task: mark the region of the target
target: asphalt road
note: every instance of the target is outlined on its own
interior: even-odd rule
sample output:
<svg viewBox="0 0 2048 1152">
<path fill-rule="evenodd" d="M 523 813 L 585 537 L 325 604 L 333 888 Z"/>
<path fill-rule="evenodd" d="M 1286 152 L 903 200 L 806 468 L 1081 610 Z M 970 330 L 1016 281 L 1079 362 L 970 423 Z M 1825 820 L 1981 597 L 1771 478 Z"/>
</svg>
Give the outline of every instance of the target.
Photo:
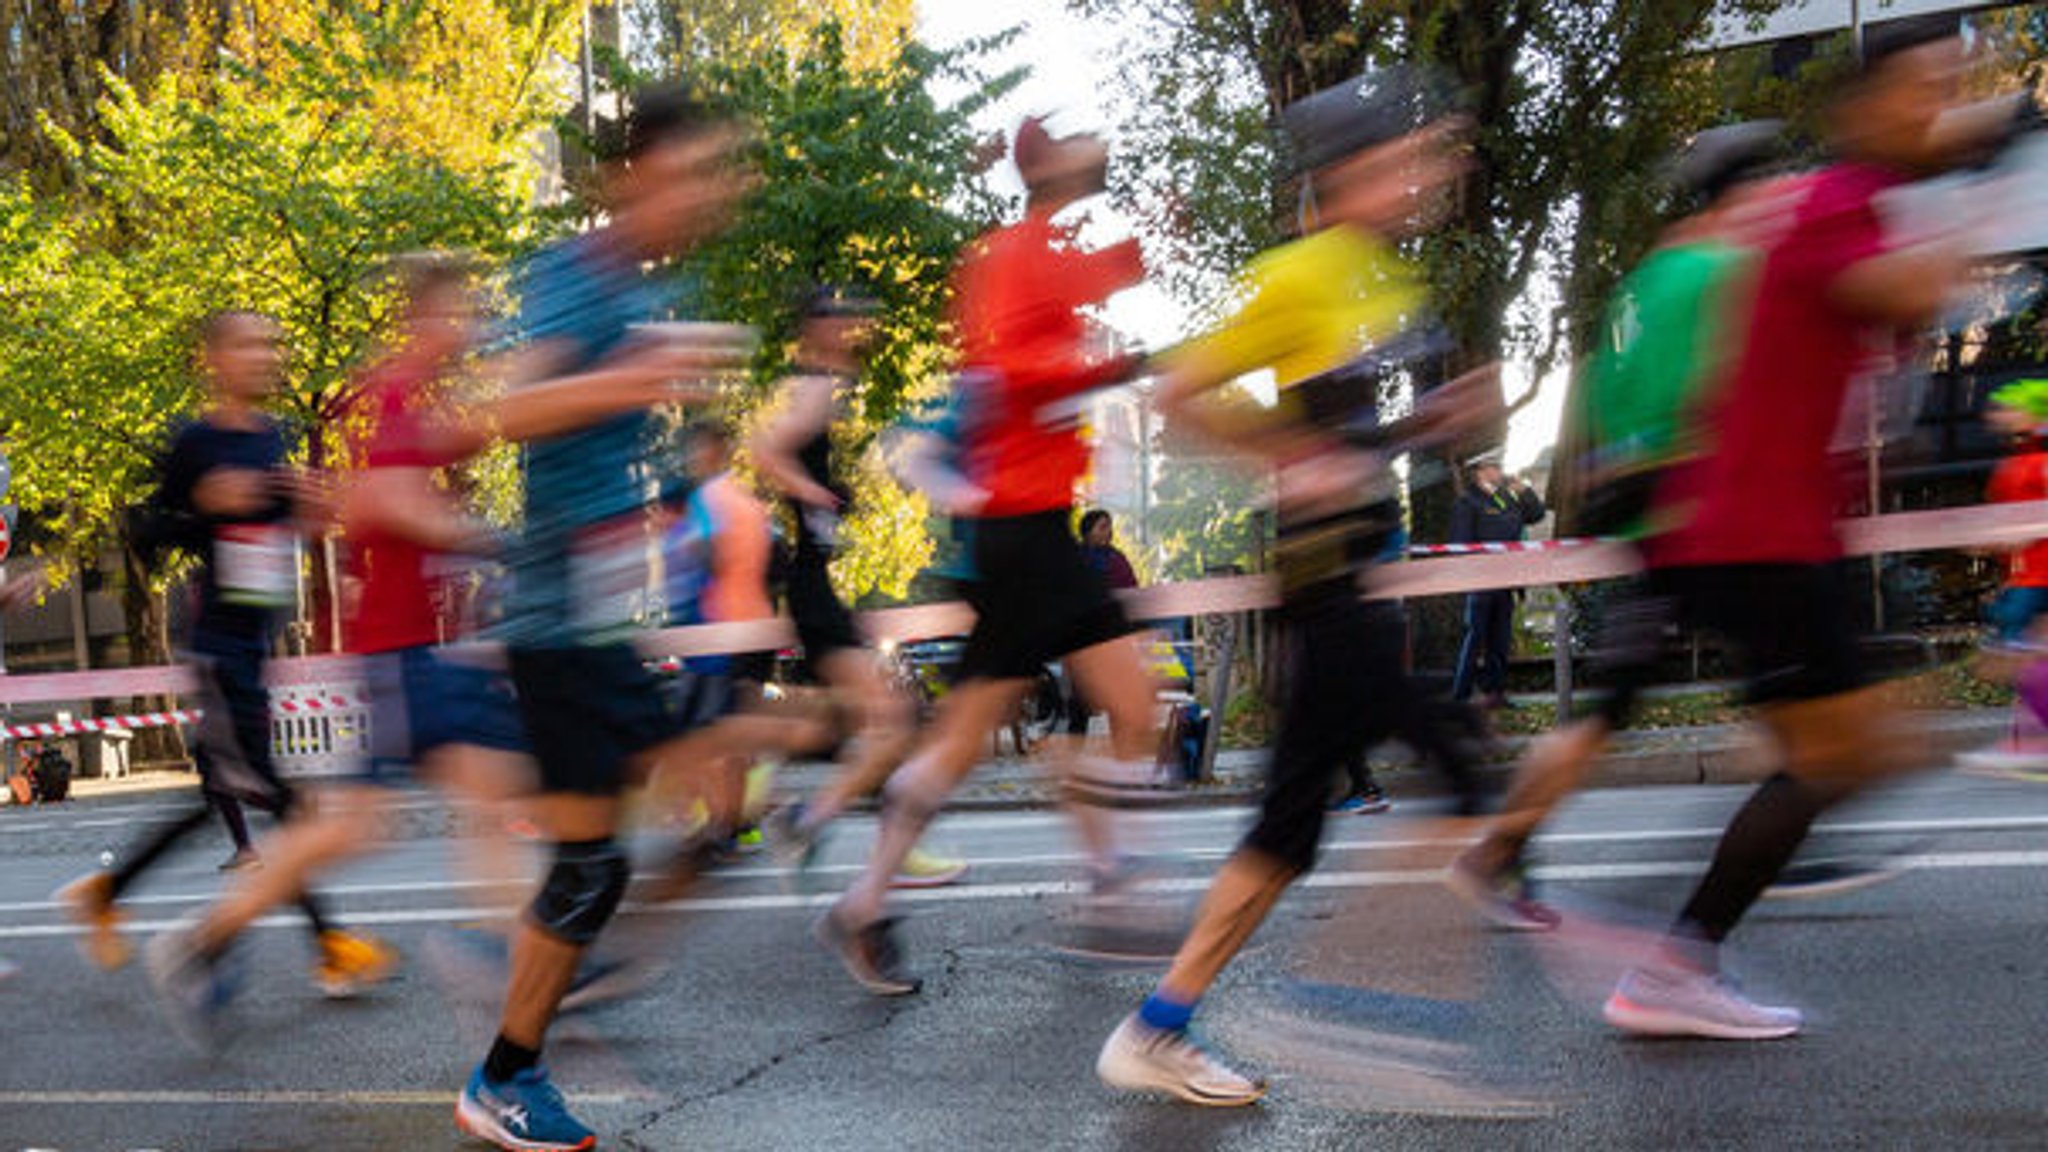
<svg viewBox="0 0 2048 1152">
<path fill-rule="evenodd" d="M 1547 885 L 1572 914 L 1558 937 L 1534 940 L 1479 933 L 1433 879 L 1449 851 L 1440 826 L 1414 818 L 1340 817 L 1321 871 L 1290 900 L 1203 1010 L 1204 1030 L 1241 1063 L 1274 1079 L 1273 1095 L 1252 1110 L 1208 1111 L 1108 1093 L 1091 1073 L 1098 1043 L 1149 987 L 1146 971 L 1078 961 L 1055 946 L 1071 939 L 1073 848 L 1055 814 L 965 813 L 941 823 L 941 841 L 977 861 L 969 883 L 909 900 L 908 946 L 931 978 L 922 996 L 886 1003 L 857 990 L 806 936 L 819 896 L 788 893 L 769 869 L 742 867 L 700 888 L 692 900 L 622 918 L 620 942 L 670 957 L 668 977 L 642 997 L 564 1021 L 548 1056 L 558 1081 L 611 1149 L 780 1149 L 1901 1148 L 2038 1148 L 2048 1144 L 2048 903 L 2048 788 L 1939 776 L 1836 817 L 1817 854 L 1905 853 L 1913 868 L 1892 883 L 1828 901 L 1767 903 L 1738 936 L 1732 963 L 1753 993 L 1802 1005 L 1812 1023 L 1799 1039 L 1766 1045 L 1630 1041 L 1596 1018 L 1607 986 L 1683 896 L 1740 790 L 1698 787 L 1602 791 L 1573 804 L 1541 850 Z M 410 961 L 397 980 L 354 1003 L 323 1002 L 306 982 L 304 937 L 288 918 L 254 933 L 238 1040 L 219 1058 L 195 1056 L 160 1026 L 139 966 L 109 976 L 87 969 L 50 894 L 175 799 L 127 797 L 40 810 L 0 810 L 0 951 L 22 969 L 0 987 L 0 1150 L 442 1149 L 464 1147 L 448 1121 L 454 1092 L 490 1039 L 495 994 L 432 963 L 434 935 L 472 914 L 427 800 L 391 854 L 350 868 L 329 888 L 346 917 L 395 941 Z M 1169 889 L 1189 900 L 1243 823 L 1242 811 L 1211 808 L 1133 818 Z M 217 889 L 224 843 L 205 838 L 135 893 L 137 931 L 169 925 Z M 869 833 L 853 821 L 834 844 L 824 879 L 839 883 Z"/>
</svg>

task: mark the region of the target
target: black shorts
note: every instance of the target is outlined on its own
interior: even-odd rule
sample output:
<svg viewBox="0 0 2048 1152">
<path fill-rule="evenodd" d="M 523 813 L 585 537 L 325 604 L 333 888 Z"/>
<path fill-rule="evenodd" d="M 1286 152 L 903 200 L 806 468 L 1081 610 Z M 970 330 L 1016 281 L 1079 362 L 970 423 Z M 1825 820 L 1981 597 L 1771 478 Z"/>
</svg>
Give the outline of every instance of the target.
<svg viewBox="0 0 2048 1152">
<path fill-rule="evenodd" d="M 1791 564 L 1753 564 L 1665 568 L 1652 571 L 1648 582 L 1651 596 L 1670 597 L 1683 624 L 1717 633 L 1731 645 L 1746 681 L 1745 700 L 1754 704 L 1817 699 L 1850 692 L 1865 684 L 1863 660 L 1841 568 L 1829 565 Z"/>
<path fill-rule="evenodd" d="M 825 556 L 800 554 L 790 565 L 786 586 L 787 603 L 805 659 L 813 668 L 836 652 L 862 648 L 863 641 L 851 612 L 839 599 L 831 584 Z"/>
<path fill-rule="evenodd" d="M 509 649 L 510 670 L 528 740 L 539 765 L 542 792 L 616 796 L 628 784 L 634 758 L 688 730 L 666 701 L 658 680 L 629 645 L 616 645 Z"/>
<path fill-rule="evenodd" d="M 1131 633 L 1124 611 L 1086 561 L 1069 527 L 1070 514 L 1066 509 L 1021 516 L 977 520 L 973 540 L 973 562 L 979 585 L 972 600 L 979 614 L 957 672 L 958 679 L 1015 679 L 1033 677 L 1051 660 Z"/>
</svg>

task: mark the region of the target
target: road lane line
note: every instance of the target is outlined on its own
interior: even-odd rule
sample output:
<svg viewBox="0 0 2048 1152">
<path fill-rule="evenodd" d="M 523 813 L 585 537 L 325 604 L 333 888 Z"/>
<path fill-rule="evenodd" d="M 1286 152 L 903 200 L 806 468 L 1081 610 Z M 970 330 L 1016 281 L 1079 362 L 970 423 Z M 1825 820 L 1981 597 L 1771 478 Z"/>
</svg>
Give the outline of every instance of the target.
<svg viewBox="0 0 2048 1152">
<path fill-rule="evenodd" d="M 450 1106 L 458 1092 L 454 1089 L 433 1090 L 258 1090 L 236 1091 L 113 1090 L 103 1091 L 0 1091 L 0 1106 L 170 1106 L 189 1105 L 212 1106 Z M 569 1093 L 565 1094 L 571 1103 L 594 1106 L 621 1105 L 660 1098 L 654 1093 Z"/>
<path fill-rule="evenodd" d="M 770 893 L 687 899 L 656 905 L 629 905 L 622 911 L 635 915 L 820 909 L 837 900 L 837 893 L 797 894 Z M 996 884 L 975 884 L 894 893 L 894 898 L 906 904 L 1018 900 L 1080 894 L 1086 887 L 1079 881 L 1032 881 Z M 1537 880 L 1594 881 L 1698 875 L 1706 868 L 1703 860 L 1541 866 L 1531 871 Z M 1908 854 L 1888 861 L 1903 870 L 2048 868 L 2048 849 Z M 1345 889 L 1441 883 L 1441 868 L 1311 873 L 1300 882 L 1303 887 Z M 345 914 L 349 924 L 378 925 L 460 923 L 486 916 L 510 914 L 516 909 L 465 907 L 350 911 Z M 75 937 L 82 929 L 70 924 L 0 926 L 0 939 Z M 1210 886 L 1208 875 L 1162 879 L 1147 886 L 1153 890 L 1170 893 L 1200 893 Z M 178 927 L 182 920 L 131 922 L 127 931 L 145 933 Z M 257 922 L 258 927 L 301 927 L 298 915 L 269 916 Z"/>
</svg>

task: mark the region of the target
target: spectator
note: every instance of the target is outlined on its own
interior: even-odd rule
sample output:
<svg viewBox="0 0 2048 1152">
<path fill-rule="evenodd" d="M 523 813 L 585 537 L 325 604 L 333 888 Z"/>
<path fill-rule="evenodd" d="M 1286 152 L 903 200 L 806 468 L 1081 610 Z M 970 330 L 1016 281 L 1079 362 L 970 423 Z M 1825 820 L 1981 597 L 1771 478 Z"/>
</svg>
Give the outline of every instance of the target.
<svg viewBox="0 0 2048 1152">
<path fill-rule="evenodd" d="M 1524 479 L 1504 475 L 1499 450 L 1492 450 L 1468 460 L 1469 485 L 1453 507 L 1449 540 L 1454 544 L 1521 541 L 1525 528 L 1546 516 L 1545 504 Z M 1503 589 L 1470 593 L 1466 601 L 1464 637 L 1453 682 L 1453 699 L 1469 701 L 1476 687 L 1488 708 L 1506 707 L 1506 672 L 1513 641 L 1513 616 L 1518 591 Z"/>
<path fill-rule="evenodd" d="M 1112 516 L 1107 510 L 1098 508 L 1084 513 L 1079 522 L 1079 533 L 1084 561 L 1111 591 L 1134 588 L 1139 584 L 1135 571 L 1125 555 L 1113 544 L 1114 532 Z M 1091 720 L 1096 711 L 1082 696 L 1077 686 L 1069 686 L 1067 733 L 1073 737 L 1085 737 Z"/>
</svg>

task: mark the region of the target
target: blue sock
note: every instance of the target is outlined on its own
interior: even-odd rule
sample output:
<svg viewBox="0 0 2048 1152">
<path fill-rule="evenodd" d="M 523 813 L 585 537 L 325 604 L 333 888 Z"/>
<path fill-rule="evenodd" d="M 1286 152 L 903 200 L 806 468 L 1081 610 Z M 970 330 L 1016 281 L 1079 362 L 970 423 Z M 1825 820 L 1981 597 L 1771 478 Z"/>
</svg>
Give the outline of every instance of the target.
<svg viewBox="0 0 2048 1152">
<path fill-rule="evenodd" d="M 1141 1006 L 1138 1013 L 1139 1019 L 1148 1026 L 1161 1031 L 1178 1032 L 1185 1031 L 1189 1026 L 1195 1007 L 1194 1003 L 1182 1003 L 1166 998 L 1163 993 L 1155 991 Z"/>
</svg>

